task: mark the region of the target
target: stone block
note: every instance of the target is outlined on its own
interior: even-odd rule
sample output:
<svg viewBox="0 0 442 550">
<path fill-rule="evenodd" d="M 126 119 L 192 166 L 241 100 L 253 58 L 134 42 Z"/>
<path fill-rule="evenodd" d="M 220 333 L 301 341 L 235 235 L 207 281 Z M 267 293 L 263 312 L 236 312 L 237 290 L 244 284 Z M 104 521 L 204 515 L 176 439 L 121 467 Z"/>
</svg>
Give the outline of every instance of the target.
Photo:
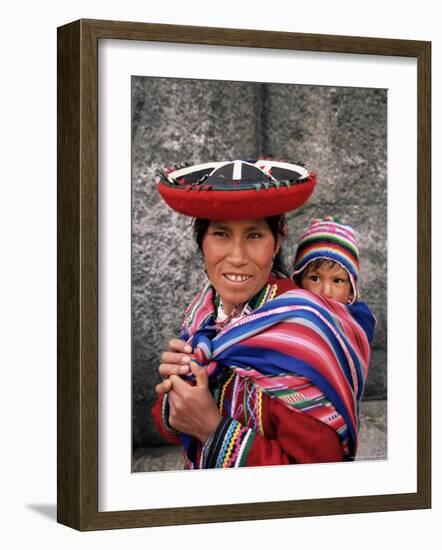
<svg viewBox="0 0 442 550">
<path fill-rule="evenodd" d="M 321 207 L 327 203 L 358 204 L 386 203 L 387 147 L 387 90 L 378 89 L 267 84 L 264 105 L 263 127 L 265 151 L 279 157 L 305 163 L 309 169 L 316 171 L 320 184 L 308 204 Z"/>
</svg>

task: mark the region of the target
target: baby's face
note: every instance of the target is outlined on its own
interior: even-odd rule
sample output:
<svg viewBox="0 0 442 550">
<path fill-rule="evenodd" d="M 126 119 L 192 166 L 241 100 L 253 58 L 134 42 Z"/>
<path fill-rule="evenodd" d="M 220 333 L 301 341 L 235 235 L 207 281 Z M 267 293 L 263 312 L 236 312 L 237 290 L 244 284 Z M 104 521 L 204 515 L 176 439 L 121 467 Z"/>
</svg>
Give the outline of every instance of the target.
<svg viewBox="0 0 442 550">
<path fill-rule="evenodd" d="M 324 263 L 316 268 L 308 267 L 301 280 L 300 284 L 301 288 L 308 290 L 314 293 L 327 298 L 331 298 L 345 304 L 350 303 L 352 296 L 352 287 L 348 273 L 345 269 L 338 264 L 331 265 Z"/>
</svg>

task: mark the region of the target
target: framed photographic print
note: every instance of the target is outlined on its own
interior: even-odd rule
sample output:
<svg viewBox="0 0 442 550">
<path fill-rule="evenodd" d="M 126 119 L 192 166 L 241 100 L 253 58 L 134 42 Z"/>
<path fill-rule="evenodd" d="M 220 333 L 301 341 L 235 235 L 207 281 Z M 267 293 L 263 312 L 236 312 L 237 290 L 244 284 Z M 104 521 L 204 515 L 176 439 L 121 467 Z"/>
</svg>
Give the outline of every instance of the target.
<svg viewBox="0 0 442 550">
<path fill-rule="evenodd" d="M 58 29 L 58 521 L 80 530 L 89 530 L 427 508 L 431 506 L 430 445 L 430 227 L 430 42 L 88 20 L 79 20 Z M 190 220 L 167 207 L 157 191 L 158 172 L 167 178 L 168 170 L 188 171 L 188 166 L 238 159 L 293 163 L 316 172 L 318 181 L 311 199 L 299 209 L 286 213 L 287 236 L 283 245 L 285 268 L 290 273 L 298 238 L 313 217 L 338 216 L 356 229 L 360 253 L 359 292 L 378 318 L 361 412 L 360 442 L 356 460 L 245 467 L 184 470 L 181 447 L 165 445 L 151 416 L 162 353 L 178 331 L 186 308 L 207 281 Z"/>
</svg>

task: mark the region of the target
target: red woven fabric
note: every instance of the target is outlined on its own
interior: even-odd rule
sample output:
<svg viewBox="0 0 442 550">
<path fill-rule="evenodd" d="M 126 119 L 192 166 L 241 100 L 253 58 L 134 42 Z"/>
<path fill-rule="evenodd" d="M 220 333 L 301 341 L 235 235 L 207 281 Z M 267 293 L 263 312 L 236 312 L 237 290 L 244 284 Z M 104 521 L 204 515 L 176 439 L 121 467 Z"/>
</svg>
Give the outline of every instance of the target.
<svg viewBox="0 0 442 550">
<path fill-rule="evenodd" d="M 165 202 L 173 209 L 185 215 L 198 218 L 216 220 L 232 220 L 261 218 L 284 213 L 295 209 L 303 205 L 308 199 L 312 193 L 316 183 L 316 174 L 312 173 L 307 181 L 295 184 L 288 187 L 282 185 L 278 188 L 272 187 L 268 189 L 220 191 L 202 189 L 194 190 L 189 187 L 173 187 L 165 185 L 162 181 L 158 181 L 158 190 Z"/>
</svg>

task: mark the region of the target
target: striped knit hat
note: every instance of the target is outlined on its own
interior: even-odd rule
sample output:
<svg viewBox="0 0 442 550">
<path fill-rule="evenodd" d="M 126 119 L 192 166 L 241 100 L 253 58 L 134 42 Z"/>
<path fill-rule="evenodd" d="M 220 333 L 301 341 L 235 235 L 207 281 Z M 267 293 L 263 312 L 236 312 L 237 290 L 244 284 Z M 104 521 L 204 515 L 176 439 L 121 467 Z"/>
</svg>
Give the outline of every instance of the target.
<svg viewBox="0 0 442 550">
<path fill-rule="evenodd" d="M 300 237 L 294 262 L 292 278 L 302 272 L 308 264 L 317 259 L 324 259 L 331 260 L 339 264 L 348 272 L 353 291 L 352 304 L 356 301 L 358 296 L 359 254 L 356 242 L 354 230 L 350 225 L 344 225 L 337 216 L 328 216 L 322 220 L 314 219 L 306 232 Z"/>
</svg>

